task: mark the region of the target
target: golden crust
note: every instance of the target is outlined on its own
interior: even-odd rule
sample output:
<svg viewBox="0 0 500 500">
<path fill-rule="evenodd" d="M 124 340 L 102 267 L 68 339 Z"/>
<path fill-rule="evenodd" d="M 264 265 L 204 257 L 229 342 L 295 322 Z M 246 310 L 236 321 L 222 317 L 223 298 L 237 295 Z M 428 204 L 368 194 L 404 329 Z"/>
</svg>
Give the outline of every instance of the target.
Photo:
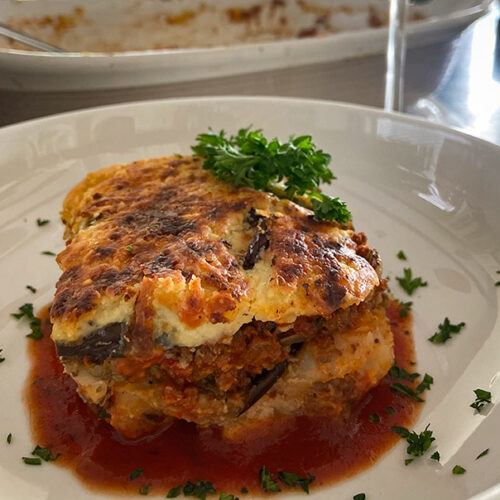
<svg viewBox="0 0 500 500">
<path fill-rule="evenodd" d="M 174 344 L 197 345 L 236 333 L 240 326 L 255 319 L 262 321 L 274 321 L 281 325 L 293 323 L 298 316 L 330 316 L 335 310 L 363 302 L 379 283 L 377 272 L 364 257 L 366 253 L 363 238 L 356 237 L 351 229 L 343 229 L 337 224 L 316 221 L 309 210 L 270 194 L 246 188 L 236 188 L 217 180 L 202 168 L 200 159 L 189 157 L 168 157 L 112 166 L 90 174 L 68 194 L 63 205 L 62 218 L 66 226 L 67 247 L 57 258 L 62 271 L 51 311 L 55 340 L 73 342 L 97 324 L 110 321 L 110 316 L 103 313 L 104 308 L 120 311 L 121 317 L 111 314 L 112 321 L 126 322 L 133 346 L 140 352 L 152 350 L 152 336 L 168 331 Z M 244 270 L 245 255 L 259 228 L 248 219 L 251 208 L 258 217 L 266 220 L 265 231 L 266 243 L 259 252 L 254 266 Z"/>
</svg>

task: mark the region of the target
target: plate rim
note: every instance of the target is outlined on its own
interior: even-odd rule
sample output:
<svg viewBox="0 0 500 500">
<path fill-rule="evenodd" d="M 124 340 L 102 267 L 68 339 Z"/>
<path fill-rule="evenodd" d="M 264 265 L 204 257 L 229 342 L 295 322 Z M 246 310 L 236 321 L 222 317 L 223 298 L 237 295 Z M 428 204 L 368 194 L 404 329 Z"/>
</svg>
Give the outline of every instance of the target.
<svg viewBox="0 0 500 500">
<path fill-rule="evenodd" d="M 362 113 L 374 116 L 383 117 L 402 122 L 416 125 L 422 128 L 433 129 L 445 133 L 451 133 L 470 141 L 479 143 L 494 150 L 500 155 L 500 145 L 469 133 L 457 127 L 433 122 L 421 117 L 402 112 L 386 110 L 378 107 L 334 100 L 266 95 L 215 95 L 213 96 L 197 96 L 140 100 L 88 107 L 81 109 L 62 112 L 26 120 L 0 127 L 0 140 L 4 134 L 14 133 L 18 129 L 28 128 L 37 125 L 63 119 L 72 119 L 82 115 L 88 115 L 120 109 L 147 107 L 164 104 L 175 104 L 200 102 L 261 101 L 272 102 L 270 101 L 295 104 L 309 104 Z"/>
</svg>

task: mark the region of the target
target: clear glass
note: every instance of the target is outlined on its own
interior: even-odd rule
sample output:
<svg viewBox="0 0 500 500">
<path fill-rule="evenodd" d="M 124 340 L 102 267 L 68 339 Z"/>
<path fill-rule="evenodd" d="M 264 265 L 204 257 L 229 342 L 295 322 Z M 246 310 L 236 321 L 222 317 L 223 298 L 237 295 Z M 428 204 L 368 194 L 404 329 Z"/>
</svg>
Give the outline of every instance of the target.
<svg viewBox="0 0 500 500">
<path fill-rule="evenodd" d="M 388 41 L 386 55 L 387 64 L 385 86 L 384 109 L 388 111 L 404 111 L 404 78 L 406 55 L 406 35 L 405 30 L 407 22 L 409 7 L 409 0 L 390 0 L 389 15 Z"/>
</svg>

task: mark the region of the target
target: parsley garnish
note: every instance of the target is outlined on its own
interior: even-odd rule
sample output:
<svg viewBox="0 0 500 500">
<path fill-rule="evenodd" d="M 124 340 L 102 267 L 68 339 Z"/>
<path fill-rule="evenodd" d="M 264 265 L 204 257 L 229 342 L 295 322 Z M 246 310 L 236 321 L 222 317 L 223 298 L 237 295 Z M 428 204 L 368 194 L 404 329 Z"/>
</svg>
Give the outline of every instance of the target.
<svg viewBox="0 0 500 500">
<path fill-rule="evenodd" d="M 405 260 L 406 262 L 407 258 L 405 254 L 401 249 L 397 254 L 397 258 L 401 260 Z"/>
<path fill-rule="evenodd" d="M 296 474 L 283 472 L 278 472 L 278 479 L 284 484 L 289 487 L 300 486 L 303 491 L 309 494 L 309 485 L 314 481 L 315 477 L 309 474 L 307 478 L 302 477 Z"/>
<path fill-rule="evenodd" d="M 451 324 L 447 316 L 441 325 L 440 323 L 438 327 L 439 330 L 432 336 L 428 340 L 433 343 L 440 344 L 444 343 L 451 338 L 452 334 L 459 333 L 466 323 L 462 322 L 457 324 Z"/>
<path fill-rule="evenodd" d="M 494 286 L 499 287 L 500 285 L 500 281 L 496 281 L 498 282 L 495 282 Z"/>
<path fill-rule="evenodd" d="M 414 457 L 422 456 L 429 448 L 435 439 L 432 435 L 433 433 L 429 428 L 429 423 L 424 430 L 420 434 L 416 434 L 416 432 L 411 432 L 404 427 L 396 426 L 390 427 L 393 431 L 405 439 L 409 445 L 406 450 L 408 454 Z M 405 464 L 408 465 L 414 459 L 406 459 L 411 461 Z"/>
<path fill-rule="evenodd" d="M 7 436 L 6 440 L 7 444 L 11 444 L 12 440 L 12 433 L 9 433 Z"/>
<path fill-rule="evenodd" d="M 143 470 L 142 468 L 138 468 L 130 472 L 129 476 L 130 480 L 134 480 L 139 477 L 143 474 Z"/>
<path fill-rule="evenodd" d="M 181 492 L 182 488 L 182 486 L 180 485 L 170 489 L 166 496 L 166 498 L 175 498 L 179 496 Z"/>
<path fill-rule="evenodd" d="M 219 500 L 239 500 L 239 498 L 231 494 L 227 494 L 223 492 L 221 492 L 219 498 Z"/>
<path fill-rule="evenodd" d="M 389 406 L 385 408 L 385 413 L 389 415 L 395 413 L 395 409 L 391 406 Z"/>
<path fill-rule="evenodd" d="M 419 402 L 423 402 L 424 401 L 416 392 L 416 391 L 409 386 L 399 383 L 395 383 L 391 384 L 390 389 L 394 392 L 400 393 L 401 394 L 413 399 Z"/>
<path fill-rule="evenodd" d="M 52 256 L 56 256 L 56 254 L 54 252 L 50 251 L 42 251 L 41 254 L 43 255 Z"/>
<path fill-rule="evenodd" d="M 33 293 L 34 295 L 37 291 L 37 289 L 30 285 L 27 285 L 26 288 L 27 289 Z"/>
<path fill-rule="evenodd" d="M 404 276 L 402 277 L 396 277 L 396 279 L 399 283 L 402 288 L 411 296 L 417 288 L 421 287 L 425 287 L 428 285 L 427 282 L 424 282 L 421 277 L 412 278 L 412 270 L 409 268 L 403 268 Z"/>
<path fill-rule="evenodd" d="M 423 400 L 420 396 L 425 390 L 429 390 L 433 382 L 433 377 L 426 373 L 423 379 L 415 390 L 411 387 L 400 383 L 395 383 L 391 384 L 390 389 L 395 392 L 402 394 L 415 400 L 419 402 L 423 402 Z M 395 368 L 399 370 L 404 372 L 405 377 L 414 377 L 415 374 L 411 374 L 395 366 L 391 370 Z"/>
<path fill-rule="evenodd" d="M 439 463 L 440 459 L 440 455 L 438 451 L 437 451 L 433 453 L 430 458 L 433 460 L 438 461 Z"/>
<path fill-rule="evenodd" d="M 216 493 L 216 490 L 213 486 L 212 482 L 196 479 L 195 483 L 188 481 L 184 487 L 183 492 L 184 496 L 189 496 L 197 498 L 201 500 L 205 500 L 207 495 Z"/>
<path fill-rule="evenodd" d="M 36 218 L 38 219 L 36 221 L 38 226 L 43 226 L 47 225 L 50 221 L 51 220 L 45 219 Z"/>
<path fill-rule="evenodd" d="M 58 453 L 58 454 L 54 456 L 51 451 L 47 448 L 39 447 L 41 446 L 37 445 L 36 446 L 32 452 L 32 455 L 38 456 L 39 457 L 45 461 L 54 461 L 62 454 Z"/>
<path fill-rule="evenodd" d="M 366 496 L 365 493 L 360 493 L 358 494 L 357 494 L 353 496 L 353 500 L 366 500 Z"/>
<path fill-rule="evenodd" d="M 131 253 L 131 251 L 132 253 L 134 249 L 132 245 L 128 245 L 125 249 L 126 249 L 126 251 Z"/>
<path fill-rule="evenodd" d="M 394 364 L 389 371 L 389 374 L 393 377 L 411 381 L 412 382 L 417 378 L 421 375 L 420 374 L 415 372 L 416 373 L 410 373 L 408 372 L 404 369 L 399 367 L 395 364 Z"/>
<path fill-rule="evenodd" d="M 28 465 L 41 465 L 42 463 L 41 459 L 39 458 L 26 457 L 22 457 L 23 462 Z"/>
<path fill-rule="evenodd" d="M 380 422 L 380 416 L 376 413 L 372 413 L 374 414 L 369 415 L 369 420 L 370 422 L 374 422 L 376 423 Z"/>
<path fill-rule="evenodd" d="M 477 410 L 478 413 L 480 413 L 483 407 L 487 404 L 491 403 L 491 392 L 483 390 L 478 388 L 479 389 L 474 390 L 475 396 L 476 394 L 476 400 L 469 406 Z"/>
<path fill-rule="evenodd" d="M 466 469 L 459 465 L 455 465 L 453 469 L 452 468 L 452 473 L 455 475 L 461 475 L 465 474 L 466 470 Z"/>
<path fill-rule="evenodd" d="M 151 484 L 148 484 L 143 487 L 139 489 L 139 494 L 145 496 L 147 496 L 149 493 L 151 488 Z"/>
<path fill-rule="evenodd" d="M 477 460 L 483 457 L 489 453 L 489 448 L 488 448 L 484 450 L 476 457 L 476 461 Z"/>
<path fill-rule="evenodd" d="M 223 130 L 217 134 L 211 130 L 196 137 L 198 143 L 191 148 L 195 154 L 204 158 L 203 168 L 212 172 L 216 178 L 233 184 L 238 187 L 245 186 L 259 190 L 272 192 L 278 196 L 290 199 L 313 210 L 318 219 L 335 220 L 342 224 L 350 220 L 351 215 L 346 206 L 339 198 L 333 198 L 320 193 L 318 189 L 321 182 L 330 183 L 335 177 L 328 167 L 331 159 L 330 155 L 316 148 L 310 136 L 290 137 L 289 142 L 281 143 L 276 139 L 269 141 L 262 135 L 261 130 L 253 130 L 249 128 L 239 130 L 236 136 L 227 137 Z"/>
<path fill-rule="evenodd" d="M 417 394 L 421 394 L 422 393 L 426 390 L 430 390 L 430 386 L 434 383 L 433 377 L 426 373 L 423 379 L 419 384 L 416 389 Z"/>
<path fill-rule="evenodd" d="M 261 485 L 262 489 L 266 492 L 280 492 L 281 490 L 277 483 L 272 479 L 271 473 L 267 470 L 265 466 L 262 466 L 259 473 Z"/>
<path fill-rule="evenodd" d="M 240 492 L 243 494 L 247 494 L 249 492 L 248 488 L 244 487 L 242 488 L 241 488 Z"/>
<path fill-rule="evenodd" d="M 19 321 L 22 317 L 26 318 L 30 323 L 31 334 L 26 335 L 26 337 L 36 340 L 42 339 L 43 335 L 41 331 L 41 320 L 33 314 L 33 306 L 31 303 L 27 303 L 19 307 L 19 313 L 13 313 L 10 315 Z"/>
<path fill-rule="evenodd" d="M 411 311 L 412 303 L 413 302 L 399 302 L 399 317 L 402 318 L 406 317 L 408 316 L 408 312 Z"/>
</svg>

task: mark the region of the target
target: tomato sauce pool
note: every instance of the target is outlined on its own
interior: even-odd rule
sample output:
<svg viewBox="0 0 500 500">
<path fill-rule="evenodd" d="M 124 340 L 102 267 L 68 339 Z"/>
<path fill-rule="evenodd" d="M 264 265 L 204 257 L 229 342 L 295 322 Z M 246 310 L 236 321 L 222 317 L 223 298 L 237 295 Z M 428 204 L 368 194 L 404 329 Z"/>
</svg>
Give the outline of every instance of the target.
<svg viewBox="0 0 500 500">
<path fill-rule="evenodd" d="M 137 493 L 140 488 L 150 485 L 150 494 L 166 494 L 170 488 L 196 479 L 212 481 L 216 490 L 239 495 L 244 486 L 251 492 L 260 493 L 259 470 L 264 465 L 274 475 L 279 471 L 316 476 L 311 489 L 348 477 L 375 463 L 399 438 L 390 428 L 395 425 L 409 427 L 417 417 L 419 404 L 404 396 L 390 391 L 391 377 L 387 376 L 356 405 L 349 420 L 342 422 L 323 417 L 302 417 L 288 418 L 265 430 L 237 442 L 226 440 L 216 428 L 202 429 L 180 420 L 159 436 L 137 442 L 126 441 L 106 422 L 95 415 L 82 401 L 76 391 L 76 385 L 70 377 L 64 374 L 50 337 L 51 326 L 48 320 L 48 308 L 40 313 L 43 327 L 43 339 L 29 342 L 31 368 L 25 392 L 34 440 L 39 445 L 50 449 L 53 454 L 61 453 L 56 463 L 72 470 L 86 486 L 99 491 Z M 411 314 L 404 318 L 400 317 L 397 302 L 389 306 L 387 313 L 394 336 L 396 362 L 401 367 L 413 372 L 414 346 L 410 331 Z M 130 480 L 130 473 L 139 468 L 144 471 L 137 479 Z M 373 421 L 372 414 L 378 414 L 380 422 Z"/>
</svg>

